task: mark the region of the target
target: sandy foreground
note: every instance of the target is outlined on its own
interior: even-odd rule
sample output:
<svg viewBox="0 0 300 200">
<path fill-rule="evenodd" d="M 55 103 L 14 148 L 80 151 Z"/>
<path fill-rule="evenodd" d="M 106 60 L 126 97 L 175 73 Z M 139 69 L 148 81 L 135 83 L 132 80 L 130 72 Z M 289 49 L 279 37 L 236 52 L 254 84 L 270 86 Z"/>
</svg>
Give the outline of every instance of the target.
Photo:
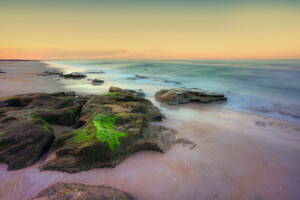
<svg viewBox="0 0 300 200">
<path fill-rule="evenodd" d="M 161 124 L 177 129 L 177 138 L 182 138 L 187 141 L 185 145 L 181 143 L 174 145 L 171 150 L 163 154 L 156 152 L 147 151 L 135 153 L 115 168 L 96 169 L 84 172 L 73 174 L 64 173 L 52 171 L 40 172 L 38 166 L 42 163 L 43 159 L 29 168 L 13 171 L 7 171 L 7 164 L 0 164 L 0 199 L 29 199 L 43 189 L 55 182 L 74 182 L 92 185 L 107 185 L 123 190 L 142 200 L 175 200 L 179 199 L 196 200 L 238 199 L 271 200 L 296 200 L 300 198 L 300 126 L 288 122 L 224 109 L 221 105 L 217 104 L 204 105 L 191 103 L 178 106 L 172 106 L 156 103 L 167 117 Z M 59 81 L 54 81 L 54 77 L 35 76 L 34 74 L 45 71 L 45 65 L 38 62 L 19 62 L 9 63 L 4 67 L 4 62 L 0 62 L 0 68 L 8 73 L 0 75 L 0 95 L 4 96 L 21 93 L 63 91 Z"/>
</svg>

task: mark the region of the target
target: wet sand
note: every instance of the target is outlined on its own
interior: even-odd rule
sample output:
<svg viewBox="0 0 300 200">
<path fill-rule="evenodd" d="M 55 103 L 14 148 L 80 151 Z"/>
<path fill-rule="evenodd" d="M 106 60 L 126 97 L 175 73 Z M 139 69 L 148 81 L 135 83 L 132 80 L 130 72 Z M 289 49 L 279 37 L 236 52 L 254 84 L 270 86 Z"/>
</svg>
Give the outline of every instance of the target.
<svg viewBox="0 0 300 200">
<path fill-rule="evenodd" d="M 182 199 L 195 200 L 218 199 L 233 200 L 237 199 L 272 200 L 290 199 L 295 200 L 300 198 L 300 126 L 288 122 L 224 109 L 222 104 L 210 104 L 206 105 L 193 103 L 176 106 L 169 106 L 155 102 L 167 117 L 161 124 L 178 130 L 177 138 L 184 138 L 196 144 L 195 148 L 191 149 L 192 145 L 179 143 L 173 146 L 171 150 L 163 154 L 156 152 L 146 151 L 136 153 L 128 158 L 115 168 L 96 169 L 85 172 L 70 174 L 52 171 L 39 172 L 38 167 L 44 160 L 28 168 L 14 171 L 7 171 L 7 164 L 0 164 L 0 199 L 28 199 L 51 184 L 59 181 L 70 182 L 75 182 L 93 185 L 107 185 L 123 190 L 142 200 L 154 200 L 158 199 L 173 200 Z"/>
<path fill-rule="evenodd" d="M 7 73 L 0 73 L 0 97 L 12 95 L 29 93 L 44 92 L 50 92 L 63 91 L 61 84 L 57 82 L 57 77 L 43 76 L 39 76 L 35 75 L 43 72 L 47 70 L 53 70 L 52 68 L 48 68 L 47 65 L 38 61 L 0 61 L 0 69 Z"/>
</svg>

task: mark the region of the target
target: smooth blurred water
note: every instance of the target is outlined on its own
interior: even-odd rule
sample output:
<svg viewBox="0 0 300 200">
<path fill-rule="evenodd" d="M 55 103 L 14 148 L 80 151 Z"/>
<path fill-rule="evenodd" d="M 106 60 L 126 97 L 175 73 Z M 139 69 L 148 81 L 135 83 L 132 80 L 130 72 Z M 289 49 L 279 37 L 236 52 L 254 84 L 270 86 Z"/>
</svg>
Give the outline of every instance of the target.
<svg viewBox="0 0 300 200">
<path fill-rule="evenodd" d="M 88 74 L 91 78 L 108 76 L 112 79 L 134 89 L 138 87 L 148 92 L 148 96 L 154 94 L 153 90 L 157 91 L 163 88 L 177 87 L 181 86 L 186 87 L 194 87 L 208 90 L 212 90 L 225 93 L 229 101 L 225 104 L 226 108 L 241 111 L 247 112 L 284 119 L 296 123 L 300 123 L 300 60 L 215 60 L 187 61 L 169 60 L 165 61 L 147 60 L 65 60 L 63 61 L 51 61 L 50 63 L 64 68 L 65 72 L 87 72 L 103 70 L 107 73 L 100 75 L 92 74 Z M 138 75 L 150 77 L 146 79 L 134 80 L 129 80 L 126 78 Z M 162 82 L 162 80 L 178 81 L 182 84 L 168 83 Z"/>
</svg>

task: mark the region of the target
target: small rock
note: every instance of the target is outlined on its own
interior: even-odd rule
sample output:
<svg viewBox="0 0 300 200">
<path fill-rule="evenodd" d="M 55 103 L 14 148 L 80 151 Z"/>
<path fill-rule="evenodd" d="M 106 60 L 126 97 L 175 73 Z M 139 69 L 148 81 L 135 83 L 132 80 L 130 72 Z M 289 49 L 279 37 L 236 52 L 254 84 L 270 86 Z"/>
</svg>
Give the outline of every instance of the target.
<svg viewBox="0 0 300 200">
<path fill-rule="evenodd" d="M 93 81 L 92 79 L 92 84 L 95 85 L 100 85 L 104 83 L 104 81 L 99 79 L 94 79 Z"/>
</svg>

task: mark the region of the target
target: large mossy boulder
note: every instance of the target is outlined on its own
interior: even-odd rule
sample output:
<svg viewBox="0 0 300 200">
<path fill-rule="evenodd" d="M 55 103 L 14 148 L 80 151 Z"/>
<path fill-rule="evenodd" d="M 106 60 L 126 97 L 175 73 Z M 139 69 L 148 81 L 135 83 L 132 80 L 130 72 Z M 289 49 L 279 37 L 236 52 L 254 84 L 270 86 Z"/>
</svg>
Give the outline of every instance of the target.
<svg viewBox="0 0 300 200">
<path fill-rule="evenodd" d="M 197 102 L 206 103 L 216 101 L 222 101 L 227 100 L 223 93 L 219 93 L 206 90 L 204 90 L 197 88 L 193 88 L 177 87 L 179 88 L 167 89 L 162 89 L 155 93 L 155 96 L 157 101 L 166 103 L 172 105 L 176 105 L 191 102 Z"/>
<path fill-rule="evenodd" d="M 44 200 L 48 199 L 59 200 L 135 200 L 135 198 L 131 195 L 125 192 L 116 189 L 111 187 L 103 186 L 91 186 L 78 183 L 56 183 L 43 190 L 40 192 L 34 197 L 30 200 Z"/>
<path fill-rule="evenodd" d="M 95 96 L 88 100 L 82 109 L 79 121 L 81 128 L 61 135 L 55 141 L 51 150 L 53 153 L 40 168 L 42 170 L 54 170 L 63 171 L 71 173 L 102 167 L 114 167 L 133 153 L 142 150 L 151 150 L 163 152 L 170 148 L 175 136 L 176 131 L 160 126 L 156 126 L 149 123 L 152 121 L 160 121 L 163 117 L 158 108 L 153 105 L 149 100 L 143 98 L 127 92 L 116 92 L 103 95 Z"/>
<path fill-rule="evenodd" d="M 51 126 L 53 124 L 70 126 L 74 124 L 77 115 L 85 101 L 75 97 L 75 93 L 61 93 L 47 94 L 41 93 L 21 95 L 12 96 L 0 98 L 0 163 L 8 163 L 8 169 L 11 170 L 23 168 L 33 165 L 50 147 L 55 138 Z"/>
</svg>

